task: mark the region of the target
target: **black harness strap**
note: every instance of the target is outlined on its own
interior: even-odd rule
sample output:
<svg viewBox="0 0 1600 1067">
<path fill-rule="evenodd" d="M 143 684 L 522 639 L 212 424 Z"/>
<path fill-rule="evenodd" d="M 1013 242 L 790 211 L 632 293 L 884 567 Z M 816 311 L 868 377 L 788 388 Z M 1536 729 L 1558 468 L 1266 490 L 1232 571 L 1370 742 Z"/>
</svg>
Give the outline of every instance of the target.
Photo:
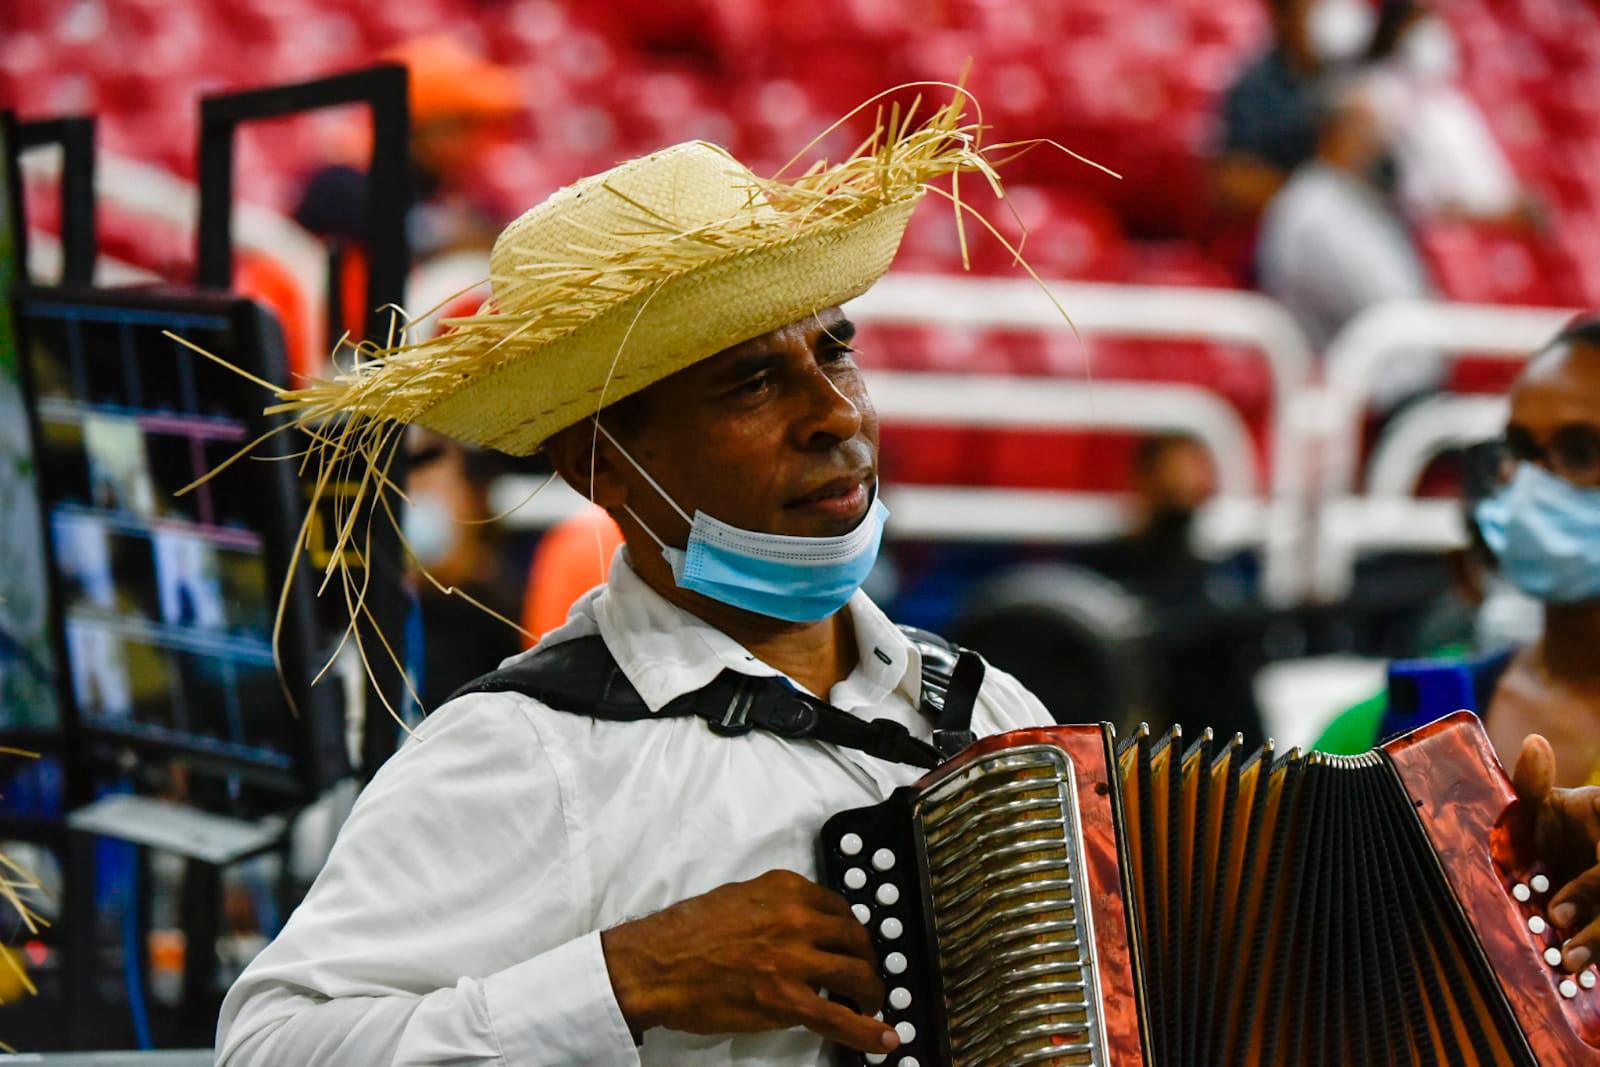
<svg viewBox="0 0 1600 1067">
<path fill-rule="evenodd" d="M 797 689 L 782 678 L 753 676 L 726 669 L 704 688 L 677 698 L 653 713 L 628 680 L 598 635 L 566 641 L 469 683 L 454 694 L 516 692 L 536 699 L 553 709 L 609 721 L 636 721 L 661 717 L 698 716 L 715 732 L 732 738 L 757 729 L 790 739 L 808 738 L 861 751 L 882 759 L 930 769 L 973 741 L 970 722 L 985 668 L 980 657 L 925 631 L 903 628 L 922 656 L 921 711 L 934 722 L 933 745 L 914 736 L 901 724 L 888 719 L 864 720 Z"/>
</svg>

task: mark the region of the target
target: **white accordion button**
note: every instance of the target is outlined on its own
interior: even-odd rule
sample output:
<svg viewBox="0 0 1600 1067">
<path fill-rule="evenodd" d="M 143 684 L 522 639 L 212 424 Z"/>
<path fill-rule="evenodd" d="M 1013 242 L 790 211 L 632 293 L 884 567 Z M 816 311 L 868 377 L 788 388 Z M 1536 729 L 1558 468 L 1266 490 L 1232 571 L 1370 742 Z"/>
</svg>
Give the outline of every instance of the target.
<svg viewBox="0 0 1600 1067">
<path fill-rule="evenodd" d="M 914 1040 L 916 1036 L 916 1030 L 913 1024 L 908 1021 L 900 1021 L 894 1028 L 900 1037 L 902 1044 L 908 1044 Z"/>
<path fill-rule="evenodd" d="M 849 889 L 858 890 L 866 885 L 867 877 L 865 871 L 858 867 L 851 867 L 844 873 L 844 883 Z"/>
<path fill-rule="evenodd" d="M 901 1058 L 898 1062 L 898 1067 L 920 1067 L 920 1063 L 915 1057 L 909 1056 Z"/>
<path fill-rule="evenodd" d="M 863 842 L 860 836 L 854 833 L 847 833 L 840 838 L 839 845 L 840 850 L 844 855 L 853 856 L 859 854 L 863 848 Z"/>
<path fill-rule="evenodd" d="M 1559 966 L 1562 961 L 1562 954 L 1559 948 L 1552 946 L 1546 949 L 1544 953 L 1545 961 L 1552 966 Z"/>
<path fill-rule="evenodd" d="M 910 1006 L 912 999 L 910 991 L 904 987 L 896 987 L 888 994 L 888 1001 L 891 1007 L 897 1010 L 904 1010 Z"/>
<path fill-rule="evenodd" d="M 1592 970 L 1585 970 L 1578 975 L 1578 981 L 1581 987 L 1586 990 L 1594 989 L 1597 983 L 1596 973 Z"/>
<path fill-rule="evenodd" d="M 1529 917 L 1527 922 L 1529 930 L 1535 934 L 1543 934 L 1548 926 L 1545 921 L 1541 916 L 1536 915 Z"/>
<path fill-rule="evenodd" d="M 887 1056 L 884 1054 L 877 1054 L 869 1053 L 864 1056 L 865 1062 L 869 1064 L 881 1064 L 886 1062 Z"/>
<path fill-rule="evenodd" d="M 871 911 L 866 905 L 857 903 L 851 906 L 853 914 L 859 923 L 864 925 L 870 922 L 871 916 Z"/>
<path fill-rule="evenodd" d="M 1533 891 L 1542 894 L 1548 891 L 1550 886 L 1548 877 L 1542 874 L 1536 874 L 1530 880 L 1530 884 Z"/>
<path fill-rule="evenodd" d="M 1531 890 L 1527 884 L 1519 882 L 1512 887 L 1512 894 L 1517 901 L 1522 902 L 1528 902 L 1531 898 Z"/>
<path fill-rule="evenodd" d="M 891 940 L 899 938 L 904 930 L 900 920 L 892 917 L 883 921 L 880 926 L 880 931 L 883 937 Z"/>
<path fill-rule="evenodd" d="M 1559 990 L 1562 996 L 1568 999 L 1574 998 L 1578 992 L 1578 987 L 1577 983 L 1570 979 L 1564 979 L 1559 986 Z"/>
<path fill-rule="evenodd" d="M 902 953 L 896 952 L 892 952 L 887 955 L 884 960 L 884 966 L 887 971 L 892 974 L 901 974 L 906 970 L 907 964 L 906 958 Z"/>
<path fill-rule="evenodd" d="M 880 872 L 891 870 L 896 861 L 895 854 L 887 848 L 880 848 L 874 852 L 871 861 L 873 867 Z"/>
<path fill-rule="evenodd" d="M 876 901 L 882 906 L 891 906 L 898 902 L 900 895 L 897 886 L 891 883 L 886 883 L 878 887 L 875 896 Z"/>
</svg>

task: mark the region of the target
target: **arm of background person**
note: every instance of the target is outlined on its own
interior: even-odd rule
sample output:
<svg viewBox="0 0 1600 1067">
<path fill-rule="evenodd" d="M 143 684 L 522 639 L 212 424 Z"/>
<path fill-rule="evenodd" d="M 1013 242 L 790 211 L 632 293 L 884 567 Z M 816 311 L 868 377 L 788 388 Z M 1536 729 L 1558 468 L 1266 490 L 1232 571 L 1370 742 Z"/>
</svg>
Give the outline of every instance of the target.
<svg viewBox="0 0 1600 1067">
<path fill-rule="evenodd" d="M 562 788 L 522 702 L 507 696 L 478 694 L 433 713 L 414 739 L 389 761 L 362 794 L 313 888 L 277 939 L 247 968 L 224 1002 L 218 1029 L 218 1067 L 419 1064 L 636 1064 L 638 1052 L 612 991 L 598 932 L 589 932 L 587 870 L 574 858 Z"/>
</svg>

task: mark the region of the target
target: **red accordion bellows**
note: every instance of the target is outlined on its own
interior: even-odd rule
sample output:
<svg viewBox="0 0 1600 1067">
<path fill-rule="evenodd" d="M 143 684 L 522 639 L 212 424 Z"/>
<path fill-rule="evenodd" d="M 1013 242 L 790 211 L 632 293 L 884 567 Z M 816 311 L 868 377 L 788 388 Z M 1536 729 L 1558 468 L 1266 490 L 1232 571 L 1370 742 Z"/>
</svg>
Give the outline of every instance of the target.
<svg viewBox="0 0 1600 1067">
<path fill-rule="evenodd" d="M 872 932 L 890 993 L 884 1017 L 901 1031 L 902 1047 L 884 1058 L 846 1054 L 846 1062 L 971 1065 L 1080 1064 L 1108 1067 L 1289 1063 L 1600 1064 L 1600 997 L 1593 974 L 1569 976 L 1543 957 L 1560 939 L 1541 912 L 1556 887 L 1526 851 L 1526 820 L 1475 716 L 1460 712 L 1360 757 L 1242 752 L 1241 744 L 1140 733 L 1118 744 L 1109 725 L 1022 730 L 985 739 L 881 805 L 842 813 L 826 823 L 819 843 L 825 880 L 845 894 Z"/>
</svg>

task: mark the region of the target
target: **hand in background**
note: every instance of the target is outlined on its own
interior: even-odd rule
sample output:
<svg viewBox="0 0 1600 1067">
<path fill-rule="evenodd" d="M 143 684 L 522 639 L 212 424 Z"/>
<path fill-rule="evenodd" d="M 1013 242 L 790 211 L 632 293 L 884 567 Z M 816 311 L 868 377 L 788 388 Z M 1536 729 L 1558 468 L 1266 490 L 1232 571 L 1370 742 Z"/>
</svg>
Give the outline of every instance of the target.
<svg viewBox="0 0 1600 1067">
<path fill-rule="evenodd" d="M 1548 914 L 1556 926 L 1570 936 L 1563 946 L 1563 961 L 1568 970 L 1579 971 L 1600 956 L 1600 786 L 1571 789 L 1554 787 L 1556 767 L 1554 752 L 1546 738 L 1534 733 L 1525 739 L 1511 778 L 1520 799 L 1535 806 L 1534 823 L 1535 846 L 1540 859 L 1550 865 L 1562 887 L 1552 898 Z"/>
</svg>

